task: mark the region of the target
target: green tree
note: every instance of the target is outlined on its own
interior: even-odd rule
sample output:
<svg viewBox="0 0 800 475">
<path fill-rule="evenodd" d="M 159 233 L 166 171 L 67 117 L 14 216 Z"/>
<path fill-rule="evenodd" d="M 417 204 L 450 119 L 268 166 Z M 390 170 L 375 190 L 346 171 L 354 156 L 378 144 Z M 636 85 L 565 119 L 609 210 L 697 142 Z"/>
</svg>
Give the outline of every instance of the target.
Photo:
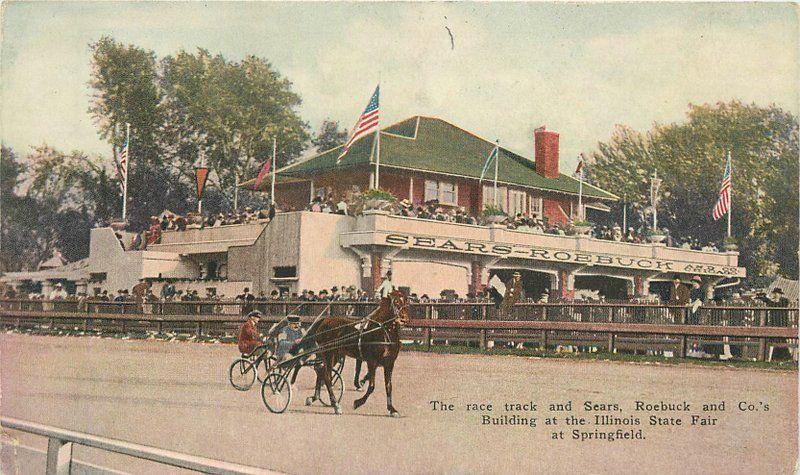
<svg viewBox="0 0 800 475">
<path fill-rule="evenodd" d="M 721 243 L 725 236 L 726 226 L 724 220 L 713 222 L 711 211 L 716 201 L 725 165 L 726 152 L 731 151 L 733 166 L 733 235 L 739 242 L 741 263 L 752 277 L 778 271 L 797 279 L 798 166 L 798 122 L 795 116 L 775 106 L 764 107 L 734 101 L 727 103 L 689 105 L 686 123 L 658 124 L 644 134 L 620 125 L 608 142 L 598 143 L 598 150 L 592 154 L 594 166 L 589 167 L 589 178 L 599 185 L 617 191 L 643 220 L 649 208 L 649 177 L 656 169 L 663 180 L 662 201 L 658 207 L 659 225 L 667 227 L 673 237 L 680 239 L 694 237 L 706 242 Z M 620 214 L 618 205 L 615 214 Z"/>
<path fill-rule="evenodd" d="M 149 216 L 157 214 L 166 208 L 185 213 L 190 206 L 191 180 L 191 166 L 187 171 L 165 145 L 164 135 L 166 112 L 162 105 L 163 94 L 159 87 L 158 63 L 155 53 L 132 45 L 124 45 L 109 37 L 103 37 L 90 46 L 92 53 L 92 70 L 90 82 L 93 92 L 89 111 L 98 127 L 99 136 L 108 141 L 111 146 L 115 167 L 119 162 L 118 157 L 126 139 L 126 123 L 130 124 L 131 139 L 128 171 L 128 216 L 133 228 L 140 228 L 146 226 Z"/>
<path fill-rule="evenodd" d="M 325 119 L 321 125 L 318 133 L 311 140 L 312 145 L 316 147 L 317 152 L 323 152 L 334 148 L 344 144 L 348 138 L 347 130 L 339 130 L 339 122 Z"/>
<path fill-rule="evenodd" d="M 244 181 L 255 175 L 263 162 L 271 157 L 273 136 L 278 138 L 277 163 L 281 166 L 300 154 L 308 139 L 307 126 L 295 111 L 302 101 L 291 89 L 291 83 L 280 75 L 267 61 L 250 55 L 239 62 L 228 61 L 220 55 L 213 55 L 201 48 L 194 54 L 182 51 L 175 55 L 164 58 L 161 63 L 162 75 L 161 86 L 166 98 L 164 102 L 169 117 L 176 120 L 169 125 L 173 143 L 188 144 L 182 151 L 190 161 L 200 148 L 204 151 L 207 164 L 211 170 L 209 181 L 212 196 L 217 195 L 230 205 L 233 201 L 234 187 L 237 181 Z"/>
</svg>

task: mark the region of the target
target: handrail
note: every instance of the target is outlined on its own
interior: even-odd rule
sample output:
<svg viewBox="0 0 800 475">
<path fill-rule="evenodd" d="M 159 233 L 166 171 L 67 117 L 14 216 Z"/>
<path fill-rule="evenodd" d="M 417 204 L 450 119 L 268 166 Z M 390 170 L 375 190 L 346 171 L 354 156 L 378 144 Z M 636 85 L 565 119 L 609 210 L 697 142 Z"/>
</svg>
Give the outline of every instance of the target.
<svg viewBox="0 0 800 475">
<path fill-rule="evenodd" d="M 183 306 L 209 305 L 222 306 L 263 305 L 292 305 L 296 306 L 307 305 L 352 305 L 357 306 L 378 305 L 378 300 L 365 301 L 361 300 L 317 300 L 313 301 L 301 300 L 285 300 L 257 299 L 249 302 L 225 300 L 164 301 L 144 302 L 127 301 L 123 302 L 86 299 L 80 303 L 91 305 L 116 306 L 158 305 Z M 538 302 L 517 302 L 513 307 L 595 307 L 599 308 L 622 307 L 635 307 L 681 309 L 686 309 L 688 305 L 637 302 L 561 301 L 544 303 Z M 721 310 L 797 310 L 796 304 L 789 307 L 776 307 L 743 305 L 739 306 L 723 305 L 704 305 L 699 308 Z M 411 302 L 410 306 L 474 306 L 487 307 L 495 305 L 490 301 L 474 301 L 452 302 L 428 301 L 430 302 Z M 34 299 L 7 298 L 0 299 L 0 303 L 26 303 L 30 304 L 43 303 L 71 303 L 76 304 L 80 301 L 74 298 L 57 300 L 41 299 Z"/>
<path fill-rule="evenodd" d="M 47 473 L 68 473 L 71 462 L 72 443 L 169 465 L 205 473 L 220 474 L 254 474 L 277 473 L 269 470 L 197 456 L 190 455 L 140 444 L 133 443 L 55 427 L 9 417 L 0 417 L 0 425 L 5 428 L 17 430 L 49 438 L 48 449 L 48 462 Z"/>
</svg>

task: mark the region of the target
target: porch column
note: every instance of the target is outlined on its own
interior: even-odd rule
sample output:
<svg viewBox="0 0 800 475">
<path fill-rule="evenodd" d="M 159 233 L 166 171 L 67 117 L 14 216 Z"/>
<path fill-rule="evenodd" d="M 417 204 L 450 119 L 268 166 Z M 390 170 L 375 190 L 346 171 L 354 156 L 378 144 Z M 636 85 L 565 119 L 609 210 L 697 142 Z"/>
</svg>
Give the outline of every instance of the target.
<svg viewBox="0 0 800 475">
<path fill-rule="evenodd" d="M 484 286 L 483 281 L 488 280 L 488 275 L 486 279 L 483 279 L 484 273 L 484 268 L 481 262 L 477 260 L 471 261 L 471 272 L 469 290 L 473 295 L 477 295 L 484 290 Z"/>
<path fill-rule="evenodd" d="M 50 293 L 53 291 L 54 287 L 52 282 L 48 280 L 43 280 L 42 283 L 42 293 L 45 297 L 45 298 L 49 297 Z"/>
<path fill-rule="evenodd" d="M 649 293 L 649 280 L 642 275 L 634 275 L 634 297 L 646 297 Z"/>
<path fill-rule="evenodd" d="M 574 298 L 574 279 L 575 275 L 574 271 L 564 269 L 560 269 L 558 273 L 556 285 L 557 287 L 554 289 L 556 298 L 569 299 Z"/>
<path fill-rule="evenodd" d="M 371 254 L 371 274 L 366 286 L 361 286 L 365 289 L 374 293 L 380 283 L 383 275 L 382 272 L 382 257 L 379 253 L 375 252 Z"/>
</svg>

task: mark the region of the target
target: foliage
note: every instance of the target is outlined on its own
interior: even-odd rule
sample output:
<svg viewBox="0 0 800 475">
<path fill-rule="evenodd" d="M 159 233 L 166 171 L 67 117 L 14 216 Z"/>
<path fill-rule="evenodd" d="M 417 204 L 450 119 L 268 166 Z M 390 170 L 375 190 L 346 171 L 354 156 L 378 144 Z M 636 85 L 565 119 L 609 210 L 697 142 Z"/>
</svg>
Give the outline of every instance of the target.
<svg viewBox="0 0 800 475">
<path fill-rule="evenodd" d="M 233 202 L 233 190 L 237 181 L 244 181 L 256 175 L 263 162 L 272 156 L 273 138 L 277 138 L 277 166 L 281 167 L 300 154 L 308 140 L 307 125 L 294 110 L 302 103 L 300 97 L 291 90 L 291 82 L 284 78 L 265 60 L 250 55 L 240 62 L 229 61 L 220 55 L 212 55 L 208 50 L 200 49 L 194 54 L 182 51 L 173 56 L 167 56 L 160 63 L 162 72 L 159 82 L 164 98 L 164 107 L 169 120 L 164 148 L 179 148 L 174 152 L 183 158 L 183 163 L 192 162 L 200 149 L 205 154 L 210 170 L 209 187 L 214 187 L 229 209 Z"/>
<path fill-rule="evenodd" d="M 85 257 L 89 248 L 89 229 L 98 223 L 118 216 L 121 204 L 117 180 L 109 174 L 100 158 L 93 158 L 76 151 L 66 154 L 44 145 L 33 150 L 26 158 L 25 181 L 27 189 L 24 195 L 17 194 L 19 187 L 4 192 L 3 208 L 5 212 L 3 218 L 9 218 L 9 222 L 4 221 L 4 250 L 8 249 L 11 253 L 4 259 L 5 267 L 11 269 L 29 268 L 50 255 L 56 249 L 60 250 L 67 260 L 72 261 Z M 12 151 L 3 149 L 4 163 L 14 161 L 16 156 Z M 19 171 L 13 181 L 20 182 L 21 175 Z"/>
<path fill-rule="evenodd" d="M 168 208 L 181 214 L 195 207 L 194 184 L 194 167 L 203 155 L 210 170 L 203 208 L 211 213 L 233 209 L 235 184 L 255 176 L 263 161 L 271 157 L 273 136 L 278 140 L 277 166 L 282 166 L 300 154 L 308 139 L 307 126 L 295 111 L 302 101 L 291 89 L 291 83 L 280 75 L 265 59 L 249 56 L 240 61 L 232 61 L 203 49 L 193 53 L 184 51 L 158 60 L 154 52 L 131 45 L 123 45 L 106 36 L 92 44 L 92 77 L 90 83 L 94 92 L 90 111 L 98 126 L 99 135 L 111 144 L 115 159 L 124 142 L 125 122 L 131 123 L 131 151 L 129 179 L 129 216 L 134 227 L 144 226 L 149 216 Z M 241 193 L 242 204 L 256 204 L 259 197 Z"/>
<path fill-rule="evenodd" d="M 580 227 L 587 226 L 593 226 L 593 223 L 590 222 L 585 220 L 578 220 L 573 223 L 573 226 L 577 227 L 578 226 L 582 226 Z"/>
<path fill-rule="evenodd" d="M 338 121 L 324 120 L 318 133 L 311 140 L 312 145 L 316 147 L 316 151 L 320 153 L 334 148 L 344 144 L 347 140 L 348 136 L 347 130 L 340 131 Z"/>
<path fill-rule="evenodd" d="M 506 213 L 500 208 L 493 205 L 486 205 L 483 211 L 483 215 L 486 216 L 506 216 Z"/>
<path fill-rule="evenodd" d="M 392 202 L 396 201 L 396 197 L 389 191 L 381 189 L 370 189 L 365 191 L 362 195 L 363 199 L 367 200 L 372 199 L 379 200 L 383 200 Z"/>
<path fill-rule="evenodd" d="M 746 267 L 750 276 L 778 271 L 797 279 L 798 221 L 798 118 L 774 105 L 765 107 L 733 101 L 727 103 L 690 105 L 685 123 L 657 124 L 645 134 L 620 125 L 608 142 L 600 142 L 592 158 L 595 166 L 588 167 L 589 178 L 599 186 L 614 190 L 634 211 L 632 218 L 643 225 L 649 210 L 650 175 L 656 170 L 663 181 L 658 212 L 659 224 L 668 228 L 674 239 L 694 237 L 703 242 L 720 242 L 726 233 L 725 219 L 715 222 L 711 217 L 725 166 L 726 152 L 731 151 L 733 166 L 733 196 L 732 230 L 740 245 L 740 264 Z M 621 222 L 621 202 L 613 211 Z"/>
</svg>

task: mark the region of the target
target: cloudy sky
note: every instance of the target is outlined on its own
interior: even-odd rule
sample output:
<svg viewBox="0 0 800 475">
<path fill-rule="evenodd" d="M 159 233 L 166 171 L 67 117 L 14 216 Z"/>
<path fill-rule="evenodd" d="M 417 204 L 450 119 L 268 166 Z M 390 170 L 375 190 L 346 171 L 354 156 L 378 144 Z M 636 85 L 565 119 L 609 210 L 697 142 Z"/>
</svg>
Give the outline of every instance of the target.
<svg viewBox="0 0 800 475">
<path fill-rule="evenodd" d="M 89 43 L 105 35 L 155 51 L 160 56 L 202 47 L 236 60 L 250 53 L 270 60 L 294 85 L 304 102 L 299 113 L 315 128 L 327 117 L 351 127 L 381 74 L 381 109 L 386 124 L 417 114 L 438 116 L 526 155 L 532 155 L 532 130 L 542 124 L 561 133 L 562 161 L 572 165 L 580 151 L 591 151 L 599 140 L 606 140 L 617 123 L 644 130 L 654 122 L 681 121 L 689 104 L 735 99 L 762 104 L 775 103 L 798 114 L 798 24 L 796 7 L 786 4 L 690 4 L 404 3 L 357 4 L 349 3 L 37 3 L 3 2 L 0 139 L 21 152 L 44 142 L 61 149 L 109 154 L 109 146 L 100 141 L 87 110 L 91 93 L 87 86 L 90 70 Z"/>
</svg>

